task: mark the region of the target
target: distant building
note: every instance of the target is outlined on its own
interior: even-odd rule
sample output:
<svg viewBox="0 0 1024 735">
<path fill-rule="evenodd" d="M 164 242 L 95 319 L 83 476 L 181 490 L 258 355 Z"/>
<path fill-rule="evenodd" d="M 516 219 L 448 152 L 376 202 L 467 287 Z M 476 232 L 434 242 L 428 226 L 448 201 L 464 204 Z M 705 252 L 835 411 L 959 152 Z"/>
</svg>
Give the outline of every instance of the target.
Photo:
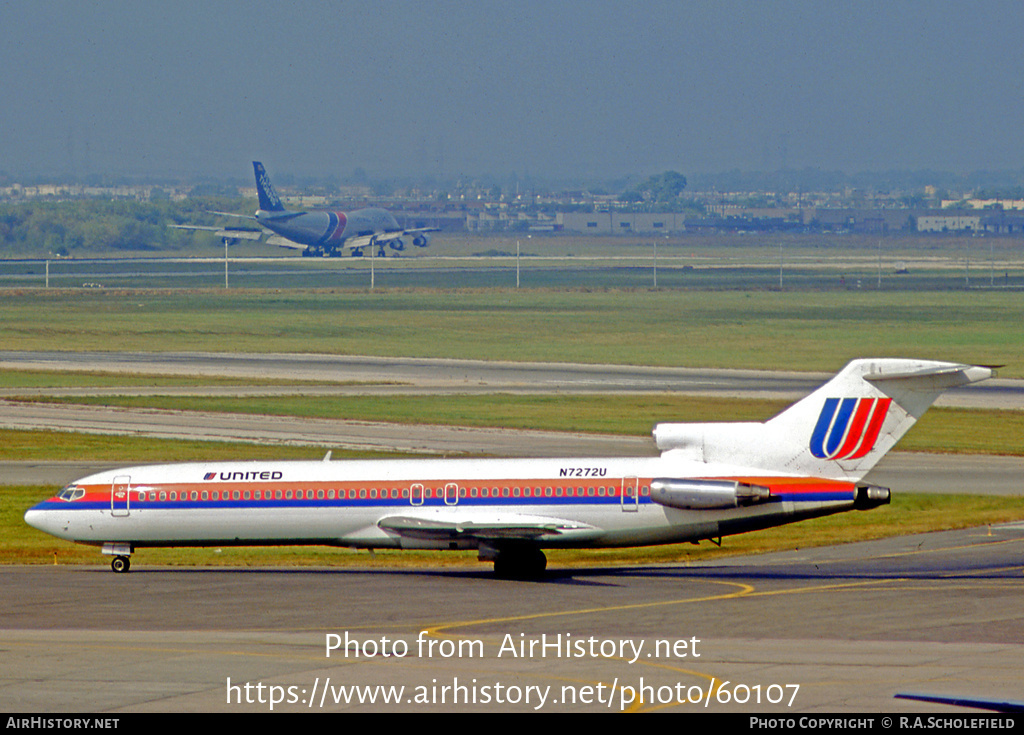
<svg viewBox="0 0 1024 735">
<path fill-rule="evenodd" d="M 917 217 L 917 231 L 922 232 L 977 232 L 981 230 L 981 215 L 943 214 L 941 215 L 926 215 Z"/>
<path fill-rule="evenodd" d="M 1024 210 L 1024 200 L 1018 199 L 967 199 L 965 200 L 942 200 L 941 205 L 943 209 L 951 208 L 961 206 L 965 206 L 970 209 L 991 209 L 1014 210 Z"/>
<path fill-rule="evenodd" d="M 588 213 L 556 213 L 555 229 L 565 231 L 600 235 L 623 234 L 665 234 L 685 231 L 685 215 L 681 213 L 631 213 L 609 212 L 592 212 Z"/>
<path fill-rule="evenodd" d="M 1019 236 L 1024 234 L 1024 214 L 1008 213 L 1004 211 L 997 211 L 982 215 L 981 220 L 981 228 L 986 233 L 1005 235 L 1015 235 Z"/>
<path fill-rule="evenodd" d="M 913 231 L 917 229 L 917 218 L 930 210 L 888 208 L 884 209 L 868 208 L 819 208 L 804 210 L 804 222 L 815 229 L 834 232 L 840 231 L 869 234 L 883 234 L 892 232 Z"/>
</svg>

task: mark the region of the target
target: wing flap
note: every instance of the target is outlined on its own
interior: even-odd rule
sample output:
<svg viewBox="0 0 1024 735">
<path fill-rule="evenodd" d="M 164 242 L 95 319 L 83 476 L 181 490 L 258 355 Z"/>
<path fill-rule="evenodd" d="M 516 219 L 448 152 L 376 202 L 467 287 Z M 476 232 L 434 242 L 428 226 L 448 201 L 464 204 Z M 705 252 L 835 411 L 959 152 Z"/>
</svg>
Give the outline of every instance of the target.
<svg viewBox="0 0 1024 735">
<path fill-rule="evenodd" d="M 364 248 L 376 244 L 380 245 L 387 241 L 383 235 L 361 235 L 345 239 L 344 243 L 344 247 L 349 248 Z"/>
<path fill-rule="evenodd" d="M 454 514 L 441 513 L 428 516 L 390 516 L 380 519 L 377 524 L 383 531 L 407 538 L 426 540 L 441 540 L 476 539 L 484 541 L 498 541 L 521 540 L 538 541 L 545 537 L 554 537 L 579 539 L 602 535 L 602 530 L 585 523 L 552 517 L 517 514 Z"/>
</svg>

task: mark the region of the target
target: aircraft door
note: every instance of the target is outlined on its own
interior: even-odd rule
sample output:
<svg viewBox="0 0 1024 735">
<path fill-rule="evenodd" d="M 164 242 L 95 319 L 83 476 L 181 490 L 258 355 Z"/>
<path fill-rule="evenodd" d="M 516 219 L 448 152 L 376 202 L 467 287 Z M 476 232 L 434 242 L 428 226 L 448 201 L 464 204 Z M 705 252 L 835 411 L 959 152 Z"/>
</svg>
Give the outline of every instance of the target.
<svg viewBox="0 0 1024 735">
<path fill-rule="evenodd" d="M 411 484 L 410 493 L 410 505 L 423 505 L 425 493 L 423 484 L 417 483 Z"/>
<path fill-rule="evenodd" d="M 639 505 L 639 483 L 637 477 L 627 477 L 622 479 L 621 498 L 622 512 L 637 512 Z"/>
<path fill-rule="evenodd" d="M 459 498 L 459 488 L 457 484 L 453 483 L 447 483 L 444 488 L 444 501 L 446 505 L 457 505 Z"/>
<path fill-rule="evenodd" d="M 130 513 L 130 476 L 123 475 L 121 476 L 115 476 L 112 481 L 111 492 L 111 515 L 115 517 L 127 517 Z"/>
</svg>

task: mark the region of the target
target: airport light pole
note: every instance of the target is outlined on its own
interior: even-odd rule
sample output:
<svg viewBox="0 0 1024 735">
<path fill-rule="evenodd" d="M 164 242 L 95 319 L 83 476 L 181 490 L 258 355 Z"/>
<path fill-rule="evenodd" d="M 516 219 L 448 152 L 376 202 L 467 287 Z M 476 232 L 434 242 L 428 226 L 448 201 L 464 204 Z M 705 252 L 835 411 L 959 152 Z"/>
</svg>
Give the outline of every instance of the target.
<svg viewBox="0 0 1024 735">
<path fill-rule="evenodd" d="M 520 242 L 517 238 L 516 270 L 516 288 L 518 289 L 520 286 Z"/>
<path fill-rule="evenodd" d="M 653 247 L 653 288 L 657 290 L 657 240 L 654 240 Z"/>
<path fill-rule="evenodd" d="M 970 289 L 969 277 L 970 259 L 969 244 L 969 240 L 965 238 L 965 289 Z"/>
<path fill-rule="evenodd" d="M 878 280 L 877 285 L 878 290 L 881 290 L 882 286 L 882 244 L 879 238 L 878 245 L 878 271 L 877 276 Z"/>
<path fill-rule="evenodd" d="M 780 240 L 779 247 L 780 256 L 779 275 L 779 290 L 782 291 L 783 289 L 783 268 L 784 264 L 783 255 L 783 245 Z"/>
</svg>

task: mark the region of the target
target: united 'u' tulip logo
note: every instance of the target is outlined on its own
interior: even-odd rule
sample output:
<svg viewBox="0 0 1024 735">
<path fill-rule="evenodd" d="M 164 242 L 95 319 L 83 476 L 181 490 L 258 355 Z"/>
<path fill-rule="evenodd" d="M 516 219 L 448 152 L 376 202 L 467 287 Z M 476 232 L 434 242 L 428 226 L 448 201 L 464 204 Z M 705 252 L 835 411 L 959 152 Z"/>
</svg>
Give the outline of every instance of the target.
<svg viewBox="0 0 1024 735">
<path fill-rule="evenodd" d="M 874 446 L 891 403 L 890 398 L 827 398 L 814 430 L 810 444 L 811 453 L 817 458 L 835 460 L 848 460 L 863 458 Z"/>
</svg>

